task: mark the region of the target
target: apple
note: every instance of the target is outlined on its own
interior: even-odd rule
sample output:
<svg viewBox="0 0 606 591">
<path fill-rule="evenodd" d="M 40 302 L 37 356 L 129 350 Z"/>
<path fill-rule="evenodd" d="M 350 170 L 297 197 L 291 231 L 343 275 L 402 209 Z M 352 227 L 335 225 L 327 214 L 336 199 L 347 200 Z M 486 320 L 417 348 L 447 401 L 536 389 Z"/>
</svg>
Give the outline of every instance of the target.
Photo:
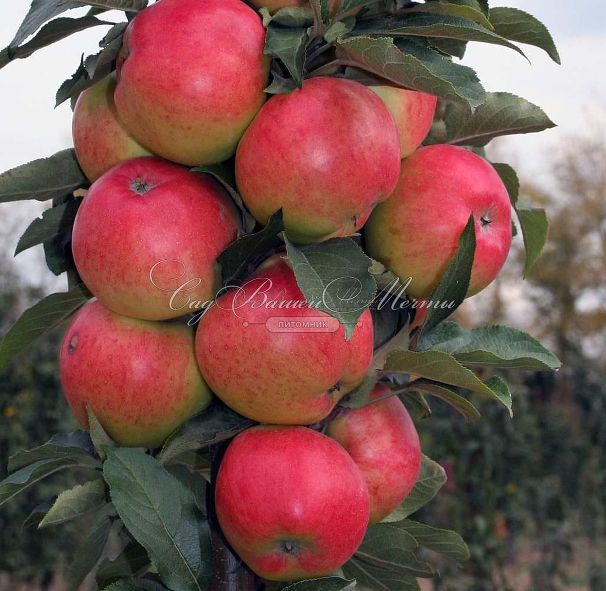
<svg viewBox="0 0 606 591">
<path fill-rule="evenodd" d="M 147 157 L 127 161 L 114 167 L 93 184 L 78 211 L 73 228 L 72 247 L 76 267 L 83 281 L 95 296 L 114 313 L 146 320 L 161 320 L 181 316 L 192 311 L 187 304 L 191 299 L 206 301 L 212 298 L 218 286 L 216 258 L 237 237 L 239 226 L 237 211 L 224 191 L 211 176 L 196 174 L 181 166 L 157 158 Z"/>
<path fill-rule="evenodd" d="M 359 409 L 345 409 L 341 415 L 329 423 L 326 434 L 338 441 L 351 456 L 366 480 L 370 497 L 370 524 L 378 523 L 399 506 L 409 494 L 417 480 L 421 462 L 421 449 L 418 435 L 411 417 L 403 404 L 386 385 L 378 384 L 371 393 L 368 405 Z"/>
<path fill-rule="evenodd" d="M 460 236 L 472 214 L 475 221 L 476 247 L 470 283 L 467 296 L 478 293 L 494 280 L 507 258 L 512 238 L 511 205 L 507 190 L 496 171 L 486 160 L 466 149 L 450 145 L 433 145 L 420 149 L 403 162 L 399 182 L 391 197 L 375 209 L 365 229 L 367 253 L 382 263 L 408 285 L 406 291 L 409 297 L 428 299 L 440 280 L 457 249 Z"/>
<path fill-rule="evenodd" d="M 182 423 L 208 406 L 211 395 L 199 372 L 195 359 L 193 331 L 187 325 L 175 322 L 156 323 L 128 318 L 112 313 L 97 300 L 92 300 L 79 311 L 66 332 L 60 351 L 60 374 L 64 393 L 77 420 L 84 428 L 88 429 L 87 405 L 109 434 L 119 445 L 156 448 Z"/>
<path fill-rule="evenodd" d="M 130 135 L 118 117 L 113 97 L 116 84 L 115 78 L 112 74 L 81 93 L 75 106 L 72 123 L 72 133 L 75 150 L 78 161 L 83 171 L 89 180 L 93 182 L 115 165 L 123 161 L 138 157 L 152 155 L 149 151 L 144 148 Z"/>
<path fill-rule="evenodd" d="M 263 107 L 243 137 L 236 154 L 236 178 L 242 197 L 250 211 L 261 224 L 266 223 L 270 215 L 282 207 L 286 231 L 292 241 L 302 243 L 315 242 L 355 233 L 363 226 L 375 205 L 388 197 L 396 186 L 400 165 L 400 150 L 397 130 L 393 119 L 380 97 L 358 82 L 330 77 L 318 77 L 304 81 L 301 89 L 272 97 Z"/>
<path fill-rule="evenodd" d="M 241 0 L 160 0 L 138 14 L 126 30 L 122 55 L 118 63 L 118 82 L 115 95 L 116 107 L 122 120 L 136 139 L 153 152 L 170 160 L 189 165 L 203 165 L 220 162 L 232 156 L 242 135 L 265 100 L 264 90 L 268 84 L 269 60 L 264 54 L 265 33 L 260 16 Z"/>
<path fill-rule="evenodd" d="M 437 103 L 437 97 L 429 94 L 385 85 L 368 87 L 373 91 L 383 100 L 394 118 L 400 139 L 401 157 L 405 158 L 411 155 L 421 144 L 427 135 L 432 125 Z"/>
<path fill-rule="evenodd" d="M 215 500 L 218 521 L 229 543 L 248 566 L 258 575 L 268 580 L 289 581 L 329 575 L 339 568 L 352 556 L 363 540 L 368 525 L 369 511 L 368 491 L 363 477 L 353 460 L 339 444 L 319 432 L 303 427 L 258 426 L 239 434 L 230 444 L 220 466 L 216 483 Z"/>
<path fill-rule="evenodd" d="M 358 385 L 365 377 L 373 355 L 373 335 L 372 318 L 368 308 L 364 311 L 351 339 L 346 341 L 344 330 L 337 320 L 327 314 L 307 305 L 288 262 L 281 255 L 271 258 L 241 286 L 222 294 L 201 318 L 196 335 L 196 354 L 203 376 L 216 395 L 235 411 L 256 421 L 265 423 L 307 425 L 323 420 L 342 397 Z"/>
</svg>

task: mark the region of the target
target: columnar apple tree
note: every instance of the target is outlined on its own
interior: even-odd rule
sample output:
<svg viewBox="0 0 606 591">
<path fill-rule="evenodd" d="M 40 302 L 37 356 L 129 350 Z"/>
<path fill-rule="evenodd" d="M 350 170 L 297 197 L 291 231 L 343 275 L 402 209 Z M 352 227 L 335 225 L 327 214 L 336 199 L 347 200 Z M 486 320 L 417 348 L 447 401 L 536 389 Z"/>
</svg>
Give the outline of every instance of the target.
<svg viewBox="0 0 606 591">
<path fill-rule="evenodd" d="M 502 325 L 467 330 L 447 319 L 466 297 L 480 292 L 495 279 L 507 257 L 513 237 L 525 243 L 527 273 L 536 261 L 548 234 L 544 210 L 518 201 L 518 179 L 510 165 L 487 161 L 484 147 L 496 136 L 540 131 L 554 125 L 538 106 L 506 92 L 486 93 L 473 70 L 461 63 L 468 42 L 491 43 L 524 55 L 519 43 L 539 47 L 558 63 L 558 52 L 547 29 L 531 15 L 515 8 L 489 8 L 487 0 L 250 0 L 96 0 L 34 0 L 12 43 L 0 53 L 0 68 L 83 29 L 105 27 L 99 53 L 81 59 L 75 73 L 57 90 L 56 103 L 72 101 L 74 147 L 0 174 L 0 202 L 34 199 L 50 204 L 18 240 L 16 253 L 42 244 L 50 272 L 67 276 L 68 291 L 48 296 L 23 314 L 0 343 L 1 366 L 38 338 L 69 321 L 60 353 L 61 378 L 66 399 L 82 428 L 11 457 L 8 476 L 0 485 L 0 504 L 60 470 L 74 470 L 83 480 L 32 514 L 42 528 L 80 519 L 83 538 L 66 577 L 75 590 L 90 572 L 99 589 L 244 590 L 415 590 L 420 577 L 435 577 L 431 551 L 464 562 L 468 550 L 458 534 L 426 525 L 410 517 L 434 496 L 446 478 L 441 466 L 423 455 L 413 417 L 430 416 L 432 404 L 448 404 L 471 420 L 480 419 L 472 398 L 485 395 L 513 412 L 511 394 L 498 369 L 554 370 L 560 362 L 533 337 Z"/>
</svg>

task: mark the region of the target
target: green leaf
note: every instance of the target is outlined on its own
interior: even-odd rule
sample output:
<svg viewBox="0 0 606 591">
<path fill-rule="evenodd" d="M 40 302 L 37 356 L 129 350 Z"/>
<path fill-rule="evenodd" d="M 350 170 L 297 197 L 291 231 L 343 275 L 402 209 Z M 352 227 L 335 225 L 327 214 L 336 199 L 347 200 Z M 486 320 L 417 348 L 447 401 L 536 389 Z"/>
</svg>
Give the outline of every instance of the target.
<svg viewBox="0 0 606 591">
<path fill-rule="evenodd" d="M 22 530 L 33 526 L 38 527 L 39 522 L 41 521 L 47 512 L 51 507 L 53 505 L 54 499 L 44 501 L 35 507 L 24 521 L 22 525 Z"/>
<path fill-rule="evenodd" d="M 122 36 L 128 23 L 118 23 L 109 31 L 100 44 L 103 48 L 99 53 L 89 56 L 84 62 L 84 67 L 89 79 L 89 87 L 106 76 L 113 70 L 113 64 L 118 56 L 122 46 Z M 80 93 L 83 89 L 82 82 L 77 88 Z M 72 98 L 76 95 L 72 92 L 68 98 Z"/>
<path fill-rule="evenodd" d="M 375 279 L 369 272 L 372 262 L 355 242 L 349 238 L 332 239 L 320 244 L 310 244 L 302 246 L 295 246 L 285 237 L 288 258 L 291 262 L 297 283 L 307 302 L 315 309 L 320 310 L 339 320 L 344 327 L 347 340 L 351 337 L 361 315 L 373 300 L 377 288 Z"/>
<path fill-rule="evenodd" d="M 147 6 L 148 0 L 76 0 L 76 3 L 80 5 L 86 5 L 108 10 L 117 10 L 129 12 L 137 12 L 143 9 Z"/>
<path fill-rule="evenodd" d="M 111 439 L 94 414 L 90 407 L 86 405 L 87 416 L 88 418 L 90 438 L 98 455 L 102 460 L 106 460 L 106 449 L 116 447 L 115 442 Z"/>
<path fill-rule="evenodd" d="M 51 294 L 24 312 L 6 334 L 0 344 L 0 368 L 4 366 L 16 355 L 25 349 L 37 339 L 61 324 L 82 307 L 91 296 L 82 284 L 76 286 L 67 292 Z"/>
<path fill-rule="evenodd" d="M 220 402 L 215 402 L 209 409 L 189 420 L 166 440 L 158 458 L 164 464 L 168 464 L 179 456 L 185 453 L 202 449 L 233 437 L 241 431 L 253 425 L 253 421 L 236 413 Z"/>
<path fill-rule="evenodd" d="M 77 591 L 82 583 L 97 563 L 101 557 L 105 548 L 112 526 L 112 522 L 109 516 L 114 510 L 109 503 L 104 511 L 99 513 L 92 526 L 88 529 L 85 537 L 78 545 L 74 558 L 67 570 L 66 576 L 68 584 L 68 591 Z"/>
<path fill-rule="evenodd" d="M 40 528 L 62 524 L 80 517 L 102 507 L 105 503 L 105 484 L 100 478 L 61 492 L 53 505 L 39 524 Z"/>
<path fill-rule="evenodd" d="M 253 234 L 245 235 L 229 246 L 218 258 L 218 262 L 221 266 L 223 283 L 224 286 L 234 285 L 250 272 L 251 265 L 260 260 L 271 251 L 281 245 L 282 241 L 279 235 L 284 229 L 282 212 L 281 209 L 272 215 L 263 229 Z"/>
<path fill-rule="evenodd" d="M 383 372 L 387 375 L 391 372 L 404 372 L 422 377 L 438 382 L 457 386 L 487 396 L 504 404 L 511 410 L 511 403 L 507 404 L 503 397 L 502 391 L 493 391 L 490 384 L 481 381 L 475 373 L 465 367 L 450 354 L 439 351 L 396 351 L 389 356 Z"/>
<path fill-rule="evenodd" d="M 305 61 L 305 49 L 308 39 L 307 28 L 287 28 L 271 24 L 267 27 L 264 53 L 268 55 L 279 59 L 287 69 L 296 85 L 300 86 L 302 82 L 304 61 Z"/>
<path fill-rule="evenodd" d="M 294 81 L 290 78 L 284 78 L 274 71 L 272 74 L 272 80 L 270 84 L 264 90 L 265 93 L 270 94 L 285 94 L 295 90 L 297 86 Z"/>
<path fill-rule="evenodd" d="M 336 41 L 337 55 L 351 65 L 370 72 L 406 88 L 429 93 L 448 100 L 465 102 L 474 107 L 482 103 L 485 97 L 485 92 L 474 71 L 470 68 L 455 63 L 433 50 L 423 46 L 414 41 L 398 40 L 397 44 L 389 37 L 377 38 L 355 36 Z"/>
<path fill-rule="evenodd" d="M 306 7 L 288 6 L 277 11 L 271 18 L 271 22 L 286 27 L 298 28 L 303 27 L 308 27 L 312 25 L 314 20 L 312 9 Z"/>
<path fill-rule="evenodd" d="M 102 590 L 105 591 L 170 591 L 158 582 L 154 580 L 146 578 L 126 578 L 115 582 Z"/>
<path fill-rule="evenodd" d="M 20 238 L 15 251 L 15 255 L 41 243 L 51 239 L 64 232 L 70 232 L 81 200 L 70 201 L 46 210 L 41 217 L 34 220 L 28 227 Z"/>
<path fill-rule="evenodd" d="M 30 36 L 36 32 L 39 28 L 47 22 L 65 11 L 76 8 L 79 6 L 76 2 L 68 2 L 64 0 L 33 0 L 26 16 L 10 44 L 13 47 L 20 45 Z"/>
<path fill-rule="evenodd" d="M 329 6 L 329 0 L 310 0 L 310 4 L 315 17 L 315 21 L 318 27 L 322 29 L 322 25 L 328 24 L 329 19 L 330 15 Z"/>
<path fill-rule="evenodd" d="M 45 460 L 40 460 L 29 465 L 11 474 L 0 483 L 0 506 L 18 494 L 45 478 L 63 469 L 78 465 L 75 460 L 68 458 L 63 459 Z"/>
<path fill-rule="evenodd" d="M 169 474 L 156 459 L 137 449 L 117 448 L 109 451 L 102 471 L 110 488 L 111 497 L 117 512 L 131 534 L 145 549 L 164 583 L 174 591 L 203 591 L 202 579 L 211 567 L 209 558 L 202 555 L 198 526 L 199 517 L 193 495 L 181 482 Z"/>
<path fill-rule="evenodd" d="M 413 536 L 420 545 L 428 549 L 446 556 L 449 558 L 462 562 L 467 561 L 470 556 L 468 547 L 457 532 L 437 528 L 418 522 L 406 519 L 406 520 L 398 522 L 398 526 Z"/>
<path fill-rule="evenodd" d="M 368 404 L 370 395 L 378 382 L 378 375 L 376 371 L 371 370 L 360 385 L 346 395 L 344 399 L 339 402 L 339 405 L 345 407 L 345 408 L 356 409 L 362 408 Z"/>
<path fill-rule="evenodd" d="M 508 384 L 499 376 L 495 375 L 485 382 L 486 386 L 492 391 L 497 399 L 508 409 L 510 417 L 513 417 L 512 402 L 512 396 Z"/>
<path fill-rule="evenodd" d="M 417 5 L 403 13 L 405 14 L 413 12 L 449 16 L 470 20 L 480 25 L 489 30 L 494 31 L 493 25 L 481 9 L 471 5 L 461 4 L 457 4 L 449 2 L 431 2 L 420 5 Z"/>
<path fill-rule="evenodd" d="M 325 577 L 296 582 L 285 587 L 280 591 L 353 591 L 356 587 L 356 581 L 349 580 L 334 576 L 329 577 Z"/>
<path fill-rule="evenodd" d="M 79 463 L 85 463 L 94 466 L 100 465 L 94 455 L 95 451 L 92 445 L 88 433 L 78 430 L 67 434 L 59 434 L 53 435 L 49 441 L 44 444 L 30 450 L 23 450 L 18 452 L 9 458 L 8 465 L 8 471 L 12 472 L 41 460 L 73 460 Z"/>
<path fill-rule="evenodd" d="M 96 572 L 96 580 L 98 585 L 102 588 L 106 585 L 118 579 L 134 576 L 149 565 L 150 561 L 146 551 L 141 545 L 136 542 L 130 542 L 120 553 L 114 560 L 104 559 L 100 564 Z"/>
<path fill-rule="evenodd" d="M 455 323 L 444 323 L 421 341 L 421 345 L 424 350 L 432 350 L 441 351 L 451 354 L 459 362 L 468 366 L 483 366 L 534 371 L 548 371 L 558 369 L 561 365 L 561 361 L 538 341 L 526 333 L 506 326 L 484 326 L 469 330 L 462 327 Z"/>
<path fill-rule="evenodd" d="M 44 201 L 70 193 L 89 183 L 79 167 L 73 148 L 59 152 L 51 157 L 33 161 L 0 174 L 0 203 L 23 200 L 34 199 Z"/>
<path fill-rule="evenodd" d="M 398 508 L 382 521 L 388 523 L 399 522 L 417 511 L 431 501 L 440 489 L 445 483 L 447 479 L 444 469 L 437 463 L 423 455 L 420 471 L 417 481 L 408 496 Z"/>
<path fill-rule="evenodd" d="M 112 24 L 100 20 L 92 16 L 86 16 L 79 18 L 58 18 L 44 25 L 37 35 L 31 40 L 24 45 L 16 46 L 9 46 L 6 50 L 10 60 L 0 60 L 0 69 L 6 65 L 10 61 L 17 59 L 24 59 L 30 56 L 35 52 L 40 49 L 48 46 L 73 34 L 95 26 Z"/>
<path fill-rule="evenodd" d="M 561 64 L 560 56 L 550 32 L 544 24 L 533 16 L 520 9 L 508 7 L 498 7 L 490 9 L 489 17 L 497 33 L 505 38 L 522 43 L 532 45 L 544 50 L 556 64 Z"/>
<path fill-rule="evenodd" d="M 422 379 L 412 381 L 409 386 L 405 391 L 406 395 L 414 390 L 423 394 L 428 394 L 441 399 L 463 415 L 468 421 L 474 421 L 480 418 L 480 413 L 474 405 L 460 394 L 451 388 L 430 380 Z"/>
<path fill-rule="evenodd" d="M 550 120 L 541 108 L 520 97 L 509 93 L 487 93 L 484 102 L 472 113 L 458 105 L 454 104 L 448 105 L 445 116 L 445 123 L 447 132 L 446 137 L 436 143 L 447 143 L 456 145 L 481 147 L 486 145 L 494 138 L 507 135 L 532 133 L 555 127 L 554 123 Z"/>
<path fill-rule="evenodd" d="M 438 285 L 433 291 L 429 299 L 434 305 L 428 308 L 427 316 L 422 327 L 421 338 L 423 333 L 429 332 L 449 316 L 459 307 L 466 297 L 469 286 L 476 248 L 475 221 L 472 213 L 469 218 L 466 226 L 459 238 L 457 250 L 448 265 L 445 272 Z"/>
<path fill-rule="evenodd" d="M 377 18 L 363 21 L 353 30 L 355 34 L 362 35 L 413 36 L 435 38 L 443 38 L 467 41 L 475 41 L 505 46 L 516 51 L 524 56 L 524 52 L 518 47 L 503 37 L 471 20 L 452 16 L 406 12 L 400 16 L 381 16 Z"/>
<path fill-rule="evenodd" d="M 325 42 L 332 43 L 344 35 L 348 34 L 352 31 L 354 27 L 356 22 L 354 17 L 349 17 L 342 20 L 335 21 L 326 31 L 324 35 Z"/>
<path fill-rule="evenodd" d="M 528 275 L 537 261 L 547 241 L 549 223 L 547 217 L 545 210 L 541 208 L 537 208 L 518 202 L 515 208 L 522 232 L 523 236 L 526 254 L 525 276 Z"/>
<path fill-rule="evenodd" d="M 515 206 L 518 198 L 520 186 L 520 182 L 516 172 L 510 165 L 503 163 L 492 163 L 492 165 L 498 173 L 508 192 L 512 206 Z"/>
</svg>

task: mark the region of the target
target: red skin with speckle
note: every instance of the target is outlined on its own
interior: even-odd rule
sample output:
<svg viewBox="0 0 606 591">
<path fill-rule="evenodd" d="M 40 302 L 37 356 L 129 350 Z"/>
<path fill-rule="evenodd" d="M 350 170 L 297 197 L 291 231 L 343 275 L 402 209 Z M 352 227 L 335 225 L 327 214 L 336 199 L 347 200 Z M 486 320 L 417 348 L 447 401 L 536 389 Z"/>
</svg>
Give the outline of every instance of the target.
<svg viewBox="0 0 606 591">
<path fill-rule="evenodd" d="M 304 427 L 273 427 L 263 426 L 250 429 L 237 436 L 230 445 L 220 467 L 215 494 L 217 515 L 225 536 L 237 553 L 255 573 L 268 580 L 287 581 L 319 577 L 333 573 L 351 557 L 362 541 L 368 525 L 369 505 L 368 491 L 362 475 L 351 458 L 339 444 L 324 435 Z"/>
<path fill-rule="evenodd" d="M 228 196 L 210 176 L 196 174 L 181 166 L 156 158 L 141 158 L 125 162 L 113 168 L 93 184 L 78 211 L 73 230 L 72 248 L 78 272 L 91 292 L 112 311 L 126 316 L 148 320 L 161 320 L 178 317 L 193 311 L 188 304 L 194 301 L 209 301 L 217 289 L 216 258 L 237 236 L 239 228 L 238 215 Z M 171 300 L 175 290 L 185 285 L 184 289 Z"/>
<path fill-rule="evenodd" d="M 139 13 L 126 31 L 122 56 L 118 63 L 118 84 L 115 95 L 117 110 L 125 125 L 141 144 L 157 154 L 181 164 L 198 165 L 220 162 L 232 156 L 240 138 L 265 100 L 264 88 L 268 85 L 269 58 L 263 55 L 265 34 L 260 15 L 240 0 L 161 0 Z"/>
<path fill-rule="evenodd" d="M 369 88 L 381 97 L 394 118 L 400 139 L 401 157 L 405 158 L 411 155 L 421 144 L 427 135 L 432 125 L 437 103 L 437 97 L 429 94 L 388 86 L 375 86 Z"/>
<path fill-rule="evenodd" d="M 335 332 L 302 332 L 296 329 L 271 332 L 265 322 L 272 323 L 277 316 L 295 320 L 317 319 L 337 322 L 317 309 L 274 308 L 270 302 L 304 302 L 304 297 L 297 285 L 294 274 L 288 263 L 279 255 L 272 258 L 247 280 L 241 289 L 232 290 L 221 296 L 200 321 L 196 337 L 196 353 L 202 373 L 212 390 L 229 406 L 240 414 L 260 422 L 275 424 L 312 424 L 325 418 L 341 398 L 363 380 L 372 359 L 373 343 L 372 317 L 368 309 L 364 311 L 351 339 L 346 341 L 343 327 L 339 325 Z"/>
<path fill-rule="evenodd" d="M 117 315 L 109 311 L 98 300 L 93 300 L 80 310 L 65 334 L 60 353 L 60 372 L 64 393 L 77 420 L 84 428 L 88 429 L 87 404 L 107 432 L 118 443 L 125 446 L 158 447 L 174 429 L 209 405 L 211 395 L 199 372 L 195 359 L 193 330 L 185 325 L 172 322 L 159 323 L 136 320 Z"/>
<path fill-rule="evenodd" d="M 261 110 L 243 137 L 236 154 L 236 174 L 238 186 L 245 203 L 258 221 L 265 223 L 271 214 L 282 207 L 287 235 L 295 242 L 317 242 L 333 237 L 351 235 L 363 226 L 375 205 L 388 197 L 396 185 L 400 166 L 400 151 L 398 135 L 393 118 L 380 98 L 366 87 L 351 80 L 318 77 L 306 80 L 301 89 L 272 97 Z"/>
<path fill-rule="evenodd" d="M 375 387 L 369 399 L 375 401 L 362 408 L 348 411 L 330 423 L 326 433 L 338 441 L 351 456 L 362 473 L 368 486 L 371 506 L 370 524 L 378 523 L 399 506 L 409 494 L 418 477 L 421 461 L 421 451 L 419 439 L 414 423 L 403 404 L 388 387 L 380 384 Z"/>
<path fill-rule="evenodd" d="M 406 292 L 410 297 L 427 299 L 438 284 L 457 249 L 460 236 L 472 214 L 475 220 L 476 248 L 470 283 L 467 296 L 475 295 L 493 281 L 502 267 L 508 255 L 512 239 L 511 206 L 507 190 L 496 171 L 487 161 L 466 149 L 449 145 L 434 145 L 422 148 L 403 161 L 399 182 L 392 196 L 375 209 L 365 229 L 367 252 L 393 272 L 408 286 Z"/>
<path fill-rule="evenodd" d="M 72 124 L 72 132 L 75 149 L 79 164 L 89 180 L 93 182 L 115 165 L 123 161 L 134 158 L 151 155 L 149 151 L 142 147 L 129 133 L 119 119 L 116 110 L 113 97 L 116 84 L 114 76 L 109 76 L 81 93 L 75 106 Z"/>
</svg>

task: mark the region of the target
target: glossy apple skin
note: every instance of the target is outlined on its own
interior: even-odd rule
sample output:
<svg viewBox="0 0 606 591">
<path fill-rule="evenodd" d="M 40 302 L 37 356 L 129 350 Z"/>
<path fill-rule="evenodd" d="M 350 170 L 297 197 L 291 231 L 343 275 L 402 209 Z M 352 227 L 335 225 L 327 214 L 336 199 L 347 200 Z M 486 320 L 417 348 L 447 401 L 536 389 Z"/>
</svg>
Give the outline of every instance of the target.
<svg viewBox="0 0 606 591">
<path fill-rule="evenodd" d="M 302 243 L 317 242 L 333 237 L 349 235 L 362 228 L 374 206 L 388 197 L 396 185 L 400 164 L 398 135 L 393 118 L 377 95 L 358 82 L 328 77 L 317 77 L 305 81 L 302 88 L 289 93 L 272 97 L 261 110 L 243 137 L 236 154 L 236 176 L 241 195 L 251 212 L 259 222 L 266 223 L 270 215 L 282 207 L 287 234 L 293 241 Z"/>
<path fill-rule="evenodd" d="M 419 439 L 414 423 L 404 405 L 386 386 L 380 384 L 375 387 L 369 399 L 375 401 L 360 409 L 348 410 L 329 424 L 326 434 L 338 441 L 351 456 L 366 480 L 370 497 L 370 524 L 379 523 L 401 504 L 408 495 L 417 480 L 421 462 L 421 451 Z"/>
<path fill-rule="evenodd" d="M 162 320 L 181 316 L 192 311 L 186 304 L 187 298 L 205 301 L 212 298 L 217 287 L 216 258 L 238 235 L 238 215 L 229 198 L 214 180 L 206 175 L 198 175 L 181 166 L 156 158 L 139 158 L 122 163 L 113 168 L 94 183 L 78 211 L 73 229 L 72 248 L 77 269 L 85 284 L 100 301 L 115 313 L 146 320 Z M 184 283 L 188 287 L 170 306 L 171 294 Z"/>
<path fill-rule="evenodd" d="M 212 395 L 199 373 L 194 354 L 194 338 L 192 329 L 184 324 L 172 322 L 158 323 L 131 319 L 112 313 L 97 300 L 92 300 L 79 311 L 65 334 L 60 353 L 60 371 L 63 390 L 76 419 L 84 428 L 88 430 L 87 404 L 109 435 L 120 445 L 152 448 L 160 446 L 169 434 L 189 418 L 208 406 Z"/>
<path fill-rule="evenodd" d="M 368 308 L 364 311 L 351 339 L 346 341 L 343 327 L 326 314 L 315 309 L 271 308 L 264 301 L 304 302 L 304 297 L 297 285 L 293 271 L 287 262 L 279 255 L 272 258 L 247 280 L 241 289 L 232 290 L 221 296 L 200 321 L 196 337 L 196 354 L 203 376 L 216 395 L 235 411 L 260 423 L 307 425 L 324 419 L 342 397 L 364 379 L 372 358 L 373 340 L 372 318 Z M 278 317 L 296 321 L 314 319 L 324 320 L 339 328 L 334 332 L 302 332 L 298 329 L 270 330 Z"/>
<path fill-rule="evenodd" d="M 131 136 L 118 117 L 114 102 L 113 96 L 116 84 L 114 76 L 109 76 L 81 93 L 75 106 L 72 123 L 72 133 L 75 150 L 78 161 L 83 171 L 89 180 L 93 182 L 115 165 L 123 161 L 133 158 L 152 155 L 149 151 L 144 148 Z"/>
<path fill-rule="evenodd" d="M 218 520 L 227 539 L 236 552 L 255 573 L 268 580 L 287 581 L 330 575 L 348 560 L 360 545 L 367 529 L 369 513 L 369 498 L 365 481 L 355 463 L 339 444 L 322 434 L 305 427 L 260 426 L 248 430 L 237 436 L 230 445 L 219 469 L 215 497 Z"/>
<path fill-rule="evenodd" d="M 463 148 L 449 145 L 434 145 L 420 149 L 403 162 L 399 182 L 392 196 L 375 209 L 365 229 L 367 253 L 382 263 L 405 283 L 411 279 L 406 292 L 410 297 L 427 299 L 438 284 L 458 246 L 458 241 L 472 213 L 475 220 L 476 250 L 467 297 L 478 293 L 494 280 L 505 262 L 511 245 L 512 233 L 510 200 L 506 188 L 495 170 L 486 160 Z"/>
<path fill-rule="evenodd" d="M 437 97 L 429 94 L 388 86 L 369 86 L 385 103 L 393 117 L 399 134 L 401 151 L 401 157 L 405 158 L 411 155 L 422 143 L 431 128 L 436 109 Z"/>
<path fill-rule="evenodd" d="M 117 110 L 125 125 L 140 142 L 154 153 L 176 162 L 189 165 L 199 165 L 220 162 L 232 156 L 240 138 L 265 100 L 264 88 L 268 85 L 269 59 L 263 55 L 265 32 L 259 15 L 241 0 L 161 0 L 139 13 L 126 31 L 122 57 L 118 66 L 118 84 L 115 95 Z"/>
</svg>

